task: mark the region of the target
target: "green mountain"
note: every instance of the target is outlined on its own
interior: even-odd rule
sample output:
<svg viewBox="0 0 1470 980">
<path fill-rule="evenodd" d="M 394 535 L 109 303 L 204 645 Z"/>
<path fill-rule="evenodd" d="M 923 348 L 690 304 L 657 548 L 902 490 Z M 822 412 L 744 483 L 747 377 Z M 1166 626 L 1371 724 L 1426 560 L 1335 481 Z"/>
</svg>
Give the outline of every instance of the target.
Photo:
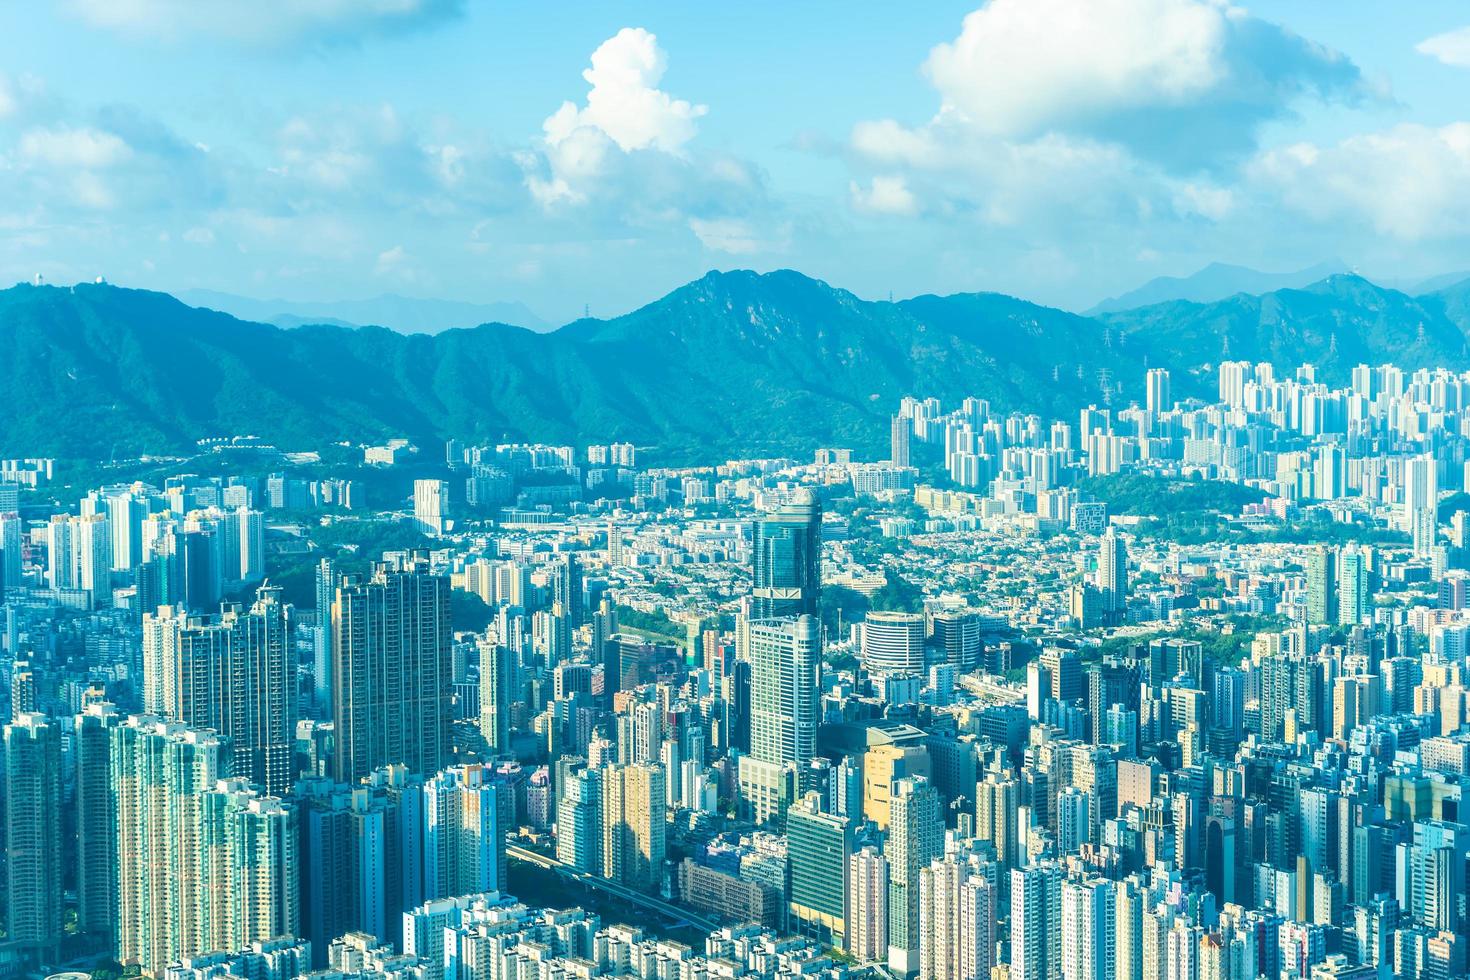
<svg viewBox="0 0 1470 980">
<path fill-rule="evenodd" d="M 253 433 L 288 449 L 405 436 L 427 444 L 451 436 L 466 440 L 633 441 L 672 463 L 739 453 L 795 454 L 826 444 L 850 445 L 874 456 L 886 451 L 888 418 L 903 395 L 937 396 L 950 405 L 971 394 L 998 408 L 1067 417 L 1086 404 L 1137 400 L 1145 365 L 1173 367 L 1180 395 L 1220 357 L 1270 359 L 1291 368 L 1308 352 L 1331 374 L 1362 361 L 1465 366 L 1466 294 L 1461 286 L 1416 299 L 1351 276 L 1334 276 L 1313 286 L 1204 304 L 1173 302 L 1091 319 L 996 294 L 922 296 L 896 303 L 870 302 L 793 271 L 711 273 L 630 314 L 609 320 L 581 320 L 544 334 L 496 323 L 411 337 L 384 329 L 313 325 L 282 329 L 184 305 L 169 295 L 91 283 L 68 288 L 21 286 L 0 292 L 0 390 L 6 391 L 0 454 L 94 458 L 192 450 L 198 439 Z"/>
<path fill-rule="evenodd" d="M 1132 365 L 1106 329 L 1083 318 L 1001 296 L 922 297 L 899 304 L 869 302 L 796 273 L 713 273 L 615 320 L 580 320 L 546 335 L 495 323 L 428 336 L 320 325 L 281 329 L 186 306 L 168 295 L 90 283 L 68 288 L 20 286 L 0 292 L 0 382 L 9 393 L 8 424 L 0 428 L 0 453 L 90 457 L 187 450 L 200 438 L 253 433 L 288 448 L 402 435 L 427 442 L 453 435 L 470 440 L 535 439 L 563 442 L 627 439 L 682 459 L 738 452 L 796 452 L 831 443 L 886 449 L 886 421 L 902 396 L 918 392 L 953 400 L 975 393 L 1004 408 L 1062 411 L 1098 400 L 1097 369 L 1125 379 Z"/>
<path fill-rule="evenodd" d="M 1308 361 L 1317 366 L 1319 381 L 1344 382 L 1355 364 L 1395 363 L 1406 368 L 1441 366 L 1462 369 L 1470 366 L 1466 335 L 1470 323 L 1453 318 L 1450 305 L 1440 293 L 1418 298 L 1378 286 L 1356 275 L 1332 275 L 1305 288 L 1276 290 L 1259 296 L 1237 295 L 1210 304 L 1176 301 L 1100 316 L 1098 320 L 1117 329 L 1133 348 L 1149 351 L 1153 362 L 1198 375 L 1222 360 L 1270 361 L 1284 370 Z"/>
</svg>

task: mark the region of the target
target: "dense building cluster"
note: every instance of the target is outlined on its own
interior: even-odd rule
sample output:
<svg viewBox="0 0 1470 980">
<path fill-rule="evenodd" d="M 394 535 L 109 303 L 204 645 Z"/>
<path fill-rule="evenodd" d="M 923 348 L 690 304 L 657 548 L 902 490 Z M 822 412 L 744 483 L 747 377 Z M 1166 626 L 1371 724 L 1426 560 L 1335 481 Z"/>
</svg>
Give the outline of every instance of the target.
<svg viewBox="0 0 1470 980">
<path fill-rule="evenodd" d="M 1333 389 L 1307 365 L 1280 379 L 1270 365 L 1220 365 L 1217 397 L 1175 399 L 1167 371 L 1148 371 L 1145 403 L 1050 420 L 910 397 L 891 418 L 889 459 L 861 461 L 848 449 L 684 468 L 642 468 L 631 444 L 449 446 L 432 468 L 406 440 L 361 450 L 371 478 L 405 472 L 391 505 L 368 512 L 360 474 L 309 479 L 269 470 L 111 484 L 48 507 L 49 460 L 0 468 L 0 643 L 6 675 L 3 976 L 68 966 L 168 978 L 482 980 L 916 977 L 920 980 L 1238 980 L 1266 977 L 1438 980 L 1467 975 L 1469 827 L 1460 810 L 1470 759 L 1470 390 L 1470 375 L 1362 367 Z M 414 533 L 408 546 L 358 547 L 384 527 Z"/>
</svg>

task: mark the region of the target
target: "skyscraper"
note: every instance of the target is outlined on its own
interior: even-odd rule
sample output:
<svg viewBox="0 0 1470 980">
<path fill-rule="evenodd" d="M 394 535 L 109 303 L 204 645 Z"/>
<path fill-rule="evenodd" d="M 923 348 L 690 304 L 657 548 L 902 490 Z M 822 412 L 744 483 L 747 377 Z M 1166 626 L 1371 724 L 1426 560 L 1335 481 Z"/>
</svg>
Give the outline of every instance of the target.
<svg viewBox="0 0 1470 980">
<path fill-rule="evenodd" d="M 1126 617 L 1128 589 L 1128 553 L 1126 541 L 1117 535 L 1111 525 L 1099 541 L 1097 568 L 1097 586 L 1101 597 L 1104 620 L 1110 624 L 1121 624 Z"/>
<path fill-rule="evenodd" d="M 1115 898 L 1112 883 L 1104 878 L 1084 881 L 1064 881 L 1061 890 L 1061 973 L 1069 980 L 1112 980 L 1115 945 Z"/>
<path fill-rule="evenodd" d="M 1403 496 L 1404 522 L 1411 535 L 1415 556 L 1428 557 L 1437 540 L 1438 474 L 1438 462 L 1432 453 L 1425 453 L 1408 460 L 1404 468 L 1404 483 Z"/>
<path fill-rule="evenodd" d="M 889 968 L 902 974 L 915 972 L 919 969 L 920 903 L 920 872 L 936 857 L 942 853 L 944 832 L 942 799 L 928 780 L 922 777 L 898 779 L 894 784 L 890 806 L 890 819 L 884 851 L 889 863 Z"/>
<path fill-rule="evenodd" d="M 502 809 L 514 814 L 514 802 L 504 795 L 511 790 L 495 785 L 491 779 L 493 771 L 482 765 L 453 766 L 436 774 L 425 783 L 424 832 L 425 878 L 429 898 L 434 898 L 501 890 L 506 887 L 506 860 L 504 836 L 508 828 L 502 819 Z"/>
<path fill-rule="evenodd" d="M 788 810 L 785 824 L 790 877 L 789 907 L 793 929 L 824 943 L 840 946 L 845 943 L 848 930 L 847 877 L 852 844 L 850 827 L 843 818 L 821 811 L 818 793 L 808 793 Z"/>
<path fill-rule="evenodd" d="M 888 947 L 887 930 L 888 921 L 887 909 L 889 882 L 888 861 L 876 848 L 869 846 L 852 855 L 849 862 L 847 918 L 847 951 L 859 963 L 886 962 Z"/>
<path fill-rule="evenodd" d="M 752 602 L 750 618 L 754 620 L 785 616 L 817 615 L 819 611 L 822 526 L 822 511 L 820 503 L 810 489 L 799 487 L 785 504 L 755 522 L 753 529 L 752 554 Z"/>
<path fill-rule="evenodd" d="M 820 628 L 814 615 L 753 621 L 746 624 L 751 670 L 751 752 L 740 760 L 739 775 L 742 810 L 748 818 L 763 823 L 778 817 L 800 790 L 814 754 L 819 702 Z"/>
<path fill-rule="evenodd" d="M 1167 369 L 1155 368 L 1146 371 L 1146 410 L 1151 417 L 1155 417 L 1172 409 L 1173 406 L 1170 393 L 1170 377 Z"/>
<path fill-rule="evenodd" d="M 918 971 L 919 980 L 967 980 L 989 976 L 994 962 L 995 928 L 995 893 L 990 882 L 981 871 L 957 857 L 935 858 L 920 874 L 920 953 Z"/>
<path fill-rule="evenodd" d="M 414 482 L 414 520 L 420 531 L 431 537 L 439 537 L 443 535 L 449 508 L 449 496 L 448 483 L 442 480 L 430 479 L 419 479 Z"/>
<path fill-rule="evenodd" d="M 1342 625 L 1358 625 L 1369 615 L 1371 608 L 1369 584 L 1368 553 L 1363 549 L 1356 547 L 1347 547 L 1337 554 L 1338 586 L 1338 623 Z"/>
<path fill-rule="evenodd" d="M 352 782 L 382 766 L 402 764 L 412 773 L 429 774 L 445 767 L 450 753 L 449 736 L 452 713 L 452 653 L 448 579 L 428 572 L 424 564 L 412 562 L 402 566 L 379 564 L 370 580 L 346 579 L 339 585 L 333 605 L 333 717 L 335 728 L 334 777 L 340 782 Z"/>
<path fill-rule="evenodd" d="M 1011 869 L 1010 876 L 1010 976 L 1016 980 L 1057 980 L 1063 976 L 1061 960 L 1061 888 L 1063 877 L 1061 869 L 1051 863 Z"/>
<path fill-rule="evenodd" d="M 314 576 L 316 621 L 314 637 L 313 688 L 314 716 L 326 720 L 331 720 L 333 690 L 332 676 L 333 658 L 332 606 L 334 602 L 337 583 L 335 563 L 330 558 L 323 558 L 317 565 Z"/>
<path fill-rule="evenodd" d="M 75 762 L 77 830 L 77 929 L 85 936 L 110 942 L 116 928 L 117 867 L 115 809 L 111 762 L 111 732 L 122 720 L 115 707 L 107 703 L 88 704 L 75 719 Z"/>
<path fill-rule="evenodd" d="M 890 460 L 894 466 L 905 467 L 910 466 L 910 448 L 913 426 L 911 419 L 901 413 L 891 418 L 890 431 Z"/>
<path fill-rule="evenodd" d="M 662 883 L 666 851 L 666 796 L 664 770 L 657 766 L 636 764 L 610 766 L 602 770 L 602 800 L 603 834 L 602 848 L 603 876 L 626 886 L 650 893 L 657 893 Z"/>
<path fill-rule="evenodd" d="M 509 721 L 515 694 L 513 686 L 515 667 L 512 651 L 507 647 L 490 639 L 481 639 L 477 645 L 479 655 L 480 731 L 491 753 L 502 753 L 510 750 Z"/>
<path fill-rule="evenodd" d="M 111 729 L 112 782 L 115 795 L 118 868 L 118 931 L 115 955 L 124 965 L 137 965 L 146 976 L 161 976 L 167 966 L 181 958 L 211 951 L 239 949 L 253 941 L 298 933 L 299 926 L 297 844 L 292 810 L 278 799 L 257 795 L 239 780 L 222 780 L 224 744 L 216 734 L 137 715 Z"/>
<path fill-rule="evenodd" d="M 4 727 L 6 856 L 8 887 L 7 939 L 28 948 L 52 952 L 62 938 L 61 747 L 60 728 L 40 713 L 24 713 Z"/>
<path fill-rule="evenodd" d="M 1337 597 L 1336 551 L 1324 546 L 1316 546 L 1309 551 L 1306 564 L 1307 592 L 1306 605 L 1307 621 L 1316 624 L 1335 624 L 1338 618 Z"/>
<path fill-rule="evenodd" d="M 166 606 L 144 616 L 144 709 L 194 728 L 210 729 L 227 738 L 231 774 L 261 788 L 268 795 L 284 795 L 293 783 L 297 701 L 296 650 L 290 627 L 290 607 L 281 603 L 279 587 L 262 587 L 248 613 L 230 605 L 217 617 L 186 617 L 181 610 Z"/>
</svg>

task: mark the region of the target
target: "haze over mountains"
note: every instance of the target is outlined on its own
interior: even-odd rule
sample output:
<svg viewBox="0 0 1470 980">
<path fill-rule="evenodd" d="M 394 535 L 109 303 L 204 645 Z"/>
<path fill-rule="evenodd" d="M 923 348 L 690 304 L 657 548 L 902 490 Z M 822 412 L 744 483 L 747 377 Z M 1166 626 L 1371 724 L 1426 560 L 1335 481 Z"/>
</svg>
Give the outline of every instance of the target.
<svg viewBox="0 0 1470 980">
<path fill-rule="evenodd" d="M 795 271 L 710 273 L 631 313 L 608 320 L 579 320 L 546 334 L 494 323 L 430 335 L 331 325 L 280 328 L 189 306 L 166 294 L 95 284 L 60 287 L 22 285 L 0 292 L 0 385 L 9 393 L 0 453 L 84 457 L 189 451 L 198 439 L 254 433 L 286 448 L 403 436 L 429 443 L 450 436 L 471 440 L 631 440 L 673 460 L 712 460 L 728 453 L 794 453 L 832 442 L 885 454 L 888 417 L 904 394 L 933 395 L 952 403 L 972 394 L 1002 409 L 1064 415 L 1093 402 L 1121 407 L 1139 399 L 1145 367 L 1170 367 L 1177 397 L 1210 392 L 1220 359 L 1270 360 L 1287 370 L 1310 358 L 1323 378 L 1342 380 L 1356 362 L 1470 368 L 1470 280 L 1416 297 L 1343 273 L 1297 288 L 1198 303 L 1180 299 L 1088 318 L 994 293 L 923 296 L 897 302 L 869 302 Z"/>
<path fill-rule="evenodd" d="M 281 299 L 258 299 L 205 289 L 189 289 L 176 292 L 178 298 L 189 305 L 224 312 L 241 319 L 289 327 L 311 324 L 324 324 L 344 326 L 382 326 L 405 333 L 437 333 L 447 329 L 491 322 L 505 323 L 538 331 L 551 330 L 551 326 L 520 302 L 476 303 L 388 294 L 357 300 L 318 301 L 296 301 Z"/>
</svg>

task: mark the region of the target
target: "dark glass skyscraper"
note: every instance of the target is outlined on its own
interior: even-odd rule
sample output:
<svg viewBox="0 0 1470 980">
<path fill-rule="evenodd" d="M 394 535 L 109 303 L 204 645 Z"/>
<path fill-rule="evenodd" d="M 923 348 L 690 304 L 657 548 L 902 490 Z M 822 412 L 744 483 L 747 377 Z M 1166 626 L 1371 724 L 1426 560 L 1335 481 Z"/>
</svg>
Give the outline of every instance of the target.
<svg viewBox="0 0 1470 980">
<path fill-rule="evenodd" d="M 752 548 L 753 573 L 751 620 L 788 616 L 818 615 L 820 596 L 820 568 L 822 512 L 820 503 L 811 489 L 797 489 L 788 502 L 755 523 Z"/>
</svg>

